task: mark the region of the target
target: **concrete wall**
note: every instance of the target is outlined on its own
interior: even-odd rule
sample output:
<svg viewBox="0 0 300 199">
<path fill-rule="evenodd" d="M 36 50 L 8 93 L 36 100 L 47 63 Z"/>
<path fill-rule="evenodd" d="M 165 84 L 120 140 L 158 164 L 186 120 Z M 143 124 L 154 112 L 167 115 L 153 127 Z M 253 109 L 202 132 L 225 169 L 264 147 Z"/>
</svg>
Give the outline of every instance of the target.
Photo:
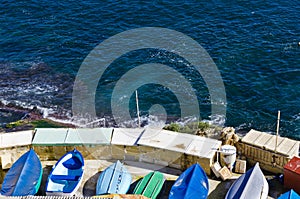
<svg viewBox="0 0 300 199">
<path fill-rule="evenodd" d="M 241 155 L 245 156 L 247 161 L 250 165 L 254 165 L 256 162 L 260 162 L 260 167 L 265 170 L 274 173 L 283 173 L 283 169 L 284 165 L 292 158 L 279 154 L 276 154 L 273 152 L 256 147 L 243 143 L 241 143 L 238 148 L 238 149 L 241 154 Z"/>
<path fill-rule="evenodd" d="M 19 158 L 30 149 L 30 146 L 20 146 L 16 147 L 4 148 L 0 149 L 0 156 L 1 162 L 0 160 L 1 169 L 9 169 L 15 161 Z"/>
<path fill-rule="evenodd" d="M 115 160 L 138 161 L 160 165 L 178 169 L 184 170 L 196 162 L 200 163 L 203 168 L 208 175 L 212 174 L 210 168 L 213 162 L 214 158 L 203 158 L 195 156 L 189 155 L 179 152 L 163 149 L 146 146 L 139 146 L 109 145 L 96 144 L 94 145 L 71 145 L 66 143 L 59 145 L 48 144 L 36 145 L 32 145 L 31 142 L 24 146 L 18 146 L 18 144 L 14 147 L 1 148 L 0 151 L 1 164 L 1 168 L 6 169 L 10 168 L 11 166 L 18 158 L 32 147 L 39 156 L 41 161 L 48 161 L 57 160 L 67 152 L 73 150 L 74 147 L 82 153 L 85 159 L 90 160 Z M 14 132 L 14 136 L 18 136 L 18 132 Z M 31 135 L 27 133 L 26 136 Z"/>
<path fill-rule="evenodd" d="M 63 155 L 67 152 L 72 150 L 75 148 L 79 151 L 81 152 L 85 159 L 91 160 L 100 159 L 111 159 L 111 146 L 109 145 L 100 145 L 80 146 L 74 146 L 67 145 L 63 146 L 33 146 L 33 148 L 39 156 L 41 160 L 42 161 L 57 160 Z"/>
<path fill-rule="evenodd" d="M 107 160 L 111 159 L 116 160 L 137 161 L 156 164 L 173 168 L 184 170 L 196 162 L 200 163 L 205 172 L 209 175 L 211 174 L 210 166 L 212 165 L 213 159 L 204 158 L 188 155 L 182 153 L 161 149 L 145 146 L 133 146 L 111 145 L 98 145 L 96 146 L 76 146 L 76 149 L 80 151 L 83 155 L 85 159 L 94 160 Z M 72 150 L 75 146 L 33 146 L 34 149 L 39 156 L 42 161 L 57 160 L 68 151 Z"/>
<path fill-rule="evenodd" d="M 0 149 L 0 183 L 1 185 L 7 172 L 14 162 L 30 149 L 30 147 L 28 146 L 20 146 L 16 147 L 4 148 Z"/>
</svg>

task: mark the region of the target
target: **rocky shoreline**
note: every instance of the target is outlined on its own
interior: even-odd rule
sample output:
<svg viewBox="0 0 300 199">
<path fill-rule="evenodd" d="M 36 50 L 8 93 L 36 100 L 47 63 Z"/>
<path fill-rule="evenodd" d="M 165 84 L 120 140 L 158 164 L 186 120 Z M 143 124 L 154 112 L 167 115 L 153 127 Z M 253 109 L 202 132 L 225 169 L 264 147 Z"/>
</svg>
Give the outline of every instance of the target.
<svg viewBox="0 0 300 199">
<path fill-rule="evenodd" d="M 30 130 L 36 128 L 58 128 L 62 127 L 71 128 L 79 127 L 74 124 L 66 122 L 59 122 L 56 120 L 67 121 L 69 118 L 64 117 L 58 114 L 51 114 L 45 117 L 43 111 L 36 107 L 29 108 L 25 108 L 12 103 L 5 104 L 0 101 L 0 117 L 6 118 L 4 122 L 0 120 L 0 132 L 11 132 L 25 130 Z M 222 127 L 211 125 L 205 122 L 191 122 L 182 126 L 176 123 L 171 123 L 165 126 L 164 129 L 179 132 L 198 135 L 202 136 L 215 138 L 222 131 Z M 54 118 L 58 120 L 48 119 Z"/>
<path fill-rule="evenodd" d="M 6 120 L 1 122 L 2 123 L 0 127 L 0 132 L 9 132 L 25 130 L 29 130 L 40 127 L 51 127 L 55 128 L 64 127 L 73 128 L 76 126 L 73 124 L 65 123 L 54 121 L 50 119 L 44 117 L 42 112 L 36 107 L 30 108 L 25 108 L 11 103 L 7 104 L 0 102 L 0 113 L 1 115 L 6 117 Z M 55 119 L 60 117 L 54 115 Z"/>
</svg>

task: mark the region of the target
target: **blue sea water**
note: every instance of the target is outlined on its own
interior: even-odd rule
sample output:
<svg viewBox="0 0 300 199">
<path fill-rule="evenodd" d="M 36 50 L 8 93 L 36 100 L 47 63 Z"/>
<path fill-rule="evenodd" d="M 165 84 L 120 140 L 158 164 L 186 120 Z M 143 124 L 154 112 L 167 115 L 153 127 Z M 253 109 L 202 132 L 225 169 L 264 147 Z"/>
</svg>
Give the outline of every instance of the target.
<svg viewBox="0 0 300 199">
<path fill-rule="evenodd" d="M 24 107 L 37 106 L 44 110 L 46 118 L 54 115 L 72 121 L 72 92 L 75 79 L 82 62 L 95 47 L 105 40 L 121 32 L 142 27 L 161 27 L 181 32 L 198 42 L 210 55 L 220 71 L 226 91 L 226 115 L 211 116 L 211 107 L 210 96 L 204 81 L 200 78 L 193 77 L 192 67 L 183 59 L 163 50 L 148 49 L 135 51 L 119 58 L 108 68 L 98 86 L 96 96 L 96 111 L 99 118 L 111 118 L 111 99 L 114 87 L 123 74 L 135 66 L 145 63 L 160 62 L 180 70 L 195 89 L 199 102 L 202 120 L 225 120 L 225 125 L 246 131 L 252 128 L 263 131 L 274 132 L 276 128 L 277 110 L 281 110 L 280 134 L 300 140 L 300 2 L 288 0 L 266 1 L 156 1 L 152 2 L 130 1 L 43 1 L 3 1 L 0 6 L 0 100 L 4 103 L 15 103 Z M 169 120 L 176 120 L 180 115 L 180 105 L 172 91 L 159 85 L 145 85 L 138 89 L 141 113 L 147 118 L 151 105 L 159 104 L 165 108 Z M 130 113 L 135 114 L 134 93 L 130 99 Z M 7 121 L 7 114 L 0 114 L 0 124 Z"/>
</svg>

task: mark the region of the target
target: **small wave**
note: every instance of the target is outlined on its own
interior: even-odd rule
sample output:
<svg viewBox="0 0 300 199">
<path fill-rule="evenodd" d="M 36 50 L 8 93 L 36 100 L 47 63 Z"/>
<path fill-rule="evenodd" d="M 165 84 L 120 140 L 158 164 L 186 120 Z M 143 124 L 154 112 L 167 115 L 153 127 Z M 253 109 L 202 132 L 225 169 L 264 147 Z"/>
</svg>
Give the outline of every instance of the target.
<svg viewBox="0 0 300 199">
<path fill-rule="evenodd" d="M 300 121 L 300 113 L 297 114 L 293 116 L 293 117 L 295 121 Z"/>
<path fill-rule="evenodd" d="M 224 115 L 212 115 L 211 117 L 210 115 L 210 120 L 205 120 L 203 121 L 207 122 L 212 125 L 219 126 L 223 127 L 226 121 L 226 116 Z"/>
<path fill-rule="evenodd" d="M 243 123 L 239 125 L 234 128 L 238 131 L 243 131 L 243 130 L 251 128 L 252 124 L 253 123 Z"/>
<path fill-rule="evenodd" d="M 283 44 L 282 43 L 283 53 L 294 54 L 294 52 L 299 46 L 298 42 L 296 41 L 292 41 L 294 42 L 290 42 Z"/>
<path fill-rule="evenodd" d="M 94 126 L 95 125 L 90 124 L 86 124 L 84 125 L 81 123 L 72 119 L 73 118 L 68 118 L 60 119 L 56 117 L 52 116 L 47 116 L 46 118 L 52 121 L 57 122 L 63 124 L 70 124 L 77 127 L 84 128 L 89 128 L 87 127 L 91 128 L 98 127 L 104 127 L 98 124 Z"/>
<path fill-rule="evenodd" d="M 73 79 L 71 75 L 58 73 L 52 68 L 42 61 L 39 60 L 35 61 L 10 63 L 12 62 L 0 63 L 0 75 L 6 78 L 0 79 L 0 100 L 4 105 L 11 103 L 26 109 L 31 109 L 37 106 L 46 118 L 49 115 L 57 113 L 61 114 L 68 113 L 71 106 L 72 83 Z"/>
<path fill-rule="evenodd" d="M 38 109 L 41 114 L 42 112 L 43 117 L 46 118 L 49 114 L 50 113 L 54 113 L 54 110 L 50 108 L 46 108 L 38 105 L 37 104 L 35 100 L 35 105 L 29 104 L 25 102 L 19 101 L 18 100 L 10 101 L 4 99 L 0 99 L 0 103 L 1 103 L 6 106 L 15 107 L 13 108 L 18 109 L 33 110 L 31 109 L 37 108 L 37 111 Z M 40 104 L 39 101 L 38 104 Z"/>
<path fill-rule="evenodd" d="M 88 120 L 87 117 L 77 118 L 73 118 L 69 120 L 70 123 L 80 127 L 109 127 L 128 128 L 137 128 L 139 127 L 139 123 L 138 118 L 132 118 L 132 119 L 128 121 L 124 121 L 118 124 L 115 123 L 115 119 L 112 117 L 106 116 L 108 117 L 97 118 L 93 120 Z M 183 119 L 176 119 L 174 118 L 167 121 L 165 117 L 164 116 L 156 115 L 142 115 L 140 118 L 140 126 L 143 127 L 149 127 L 162 128 L 165 126 L 170 123 L 175 123 L 181 125 L 179 126 L 184 126 L 189 124 L 190 123 L 197 122 L 197 118 L 195 117 L 187 117 Z M 65 122 L 54 118 L 52 119 L 59 122 Z"/>
</svg>

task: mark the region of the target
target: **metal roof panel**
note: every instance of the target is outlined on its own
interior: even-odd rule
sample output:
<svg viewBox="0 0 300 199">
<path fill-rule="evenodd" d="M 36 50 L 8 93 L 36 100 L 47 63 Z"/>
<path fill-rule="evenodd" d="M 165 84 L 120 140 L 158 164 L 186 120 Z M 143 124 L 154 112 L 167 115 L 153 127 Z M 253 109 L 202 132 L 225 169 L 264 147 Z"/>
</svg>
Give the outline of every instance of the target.
<svg viewBox="0 0 300 199">
<path fill-rule="evenodd" d="M 86 144 L 105 145 L 109 145 L 111 140 L 112 130 L 112 128 L 77 128 L 72 129 L 69 129 L 65 140 L 65 144 L 82 144 L 82 145 Z"/>
<path fill-rule="evenodd" d="M 0 148 L 5 148 L 18 146 L 22 146 L 31 145 L 33 135 L 33 131 L 32 130 L 28 130 L 26 131 L 22 131 L 7 133 L 1 133 L 0 136 Z"/>
<path fill-rule="evenodd" d="M 34 138 L 32 142 L 33 145 L 60 145 L 64 144 L 67 135 L 68 129 L 69 128 L 37 128 L 35 133 Z"/>
<path fill-rule="evenodd" d="M 144 131 L 144 129 L 142 128 L 131 129 L 127 128 L 114 128 L 112 137 L 111 144 L 117 145 L 121 145 L 132 146 L 137 145 L 137 142 L 139 138 Z"/>
</svg>

